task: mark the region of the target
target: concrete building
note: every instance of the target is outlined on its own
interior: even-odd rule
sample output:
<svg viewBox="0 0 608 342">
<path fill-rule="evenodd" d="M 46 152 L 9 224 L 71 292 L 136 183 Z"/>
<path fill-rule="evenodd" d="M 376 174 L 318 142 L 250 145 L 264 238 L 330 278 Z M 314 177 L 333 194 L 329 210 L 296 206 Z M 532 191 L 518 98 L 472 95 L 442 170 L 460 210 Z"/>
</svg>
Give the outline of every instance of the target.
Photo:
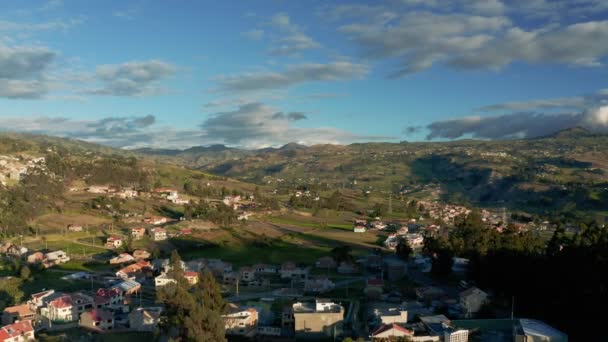
<svg viewBox="0 0 608 342">
<path fill-rule="evenodd" d="M 488 295 L 483 291 L 476 287 L 472 287 L 464 291 L 460 292 L 459 297 L 459 303 L 463 310 L 463 312 L 466 318 L 469 318 L 476 314 L 487 301 Z"/>
<path fill-rule="evenodd" d="M 0 330 L 0 342 L 18 342 L 35 341 L 35 336 L 31 321 L 27 320 L 3 326 Z"/>
<path fill-rule="evenodd" d="M 98 331 L 106 331 L 114 329 L 114 318 L 113 313 L 109 311 L 104 309 L 92 309 L 94 310 L 83 312 L 80 316 L 79 326 Z"/>
<path fill-rule="evenodd" d="M 395 323 L 389 324 L 382 324 L 371 333 L 372 341 L 376 342 L 383 341 L 388 341 L 397 337 L 411 337 L 413 334 L 413 332 Z"/>
<path fill-rule="evenodd" d="M 433 316 L 428 316 L 420 317 L 421 322 L 424 324 L 432 336 L 439 336 L 443 342 L 468 342 L 468 337 L 469 331 L 466 329 L 452 327 L 450 320 L 446 316 L 442 315 L 435 315 Z"/>
<path fill-rule="evenodd" d="M 30 320 L 35 317 L 35 313 L 30 308 L 28 304 L 24 304 L 5 308 L 2 314 L 2 325 L 8 325 L 16 322 L 17 321 Z"/>
<path fill-rule="evenodd" d="M 160 317 L 162 312 L 162 308 L 158 307 L 153 307 L 151 308 L 138 308 L 134 310 L 128 315 L 129 319 L 129 326 L 132 330 L 139 331 L 144 331 L 151 332 L 155 330 L 158 325 L 160 321 Z"/>
<path fill-rule="evenodd" d="M 258 322 L 258 311 L 254 308 L 241 308 L 233 304 L 230 304 L 228 313 L 222 316 L 225 323 L 226 335 L 252 337 L 256 335 Z"/>
<path fill-rule="evenodd" d="M 541 321 L 530 319 L 520 319 L 514 329 L 514 342 L 568 342 L 568 336 L 564 333 L 556 329 Z"/>
<path fill-rule="evenodd" d="M 295 335 L 297 340 L 304 339 L 319 339 L 335 337 L 340 335 L 342 331 L 343 325 L 344 307 L 325 299 L 316 299 L 315 303 L 295 303 L 292 307 L 293 311 Z"/>
</svg>

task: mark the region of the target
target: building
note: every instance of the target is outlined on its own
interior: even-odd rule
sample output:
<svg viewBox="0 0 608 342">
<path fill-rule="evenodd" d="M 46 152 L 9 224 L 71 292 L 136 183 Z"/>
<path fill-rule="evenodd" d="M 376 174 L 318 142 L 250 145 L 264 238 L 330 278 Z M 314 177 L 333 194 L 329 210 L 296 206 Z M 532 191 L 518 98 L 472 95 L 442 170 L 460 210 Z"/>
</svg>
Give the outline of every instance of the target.
<svg viewBox="0 0 608 342">
<path fill-rule="evenodd" d="M 279 272 L 282 278 L 299 279 L 304 279 L 308 276 L 309 269 L 304 267 L 298 267 L 294 262 L 290 262 L 283 263 Z"/>
<path fill-rule="evenodd" d="M 245 282 L 251 282 L 255 280 L 256 272 L 254 268 L 245 266 L 246 267 L 242 267 L 239 269 L 240 275 L 240 279 Z"/>
<path fill-rule="evenodd" d="M 443 342 L 468 342 L 468 337 L 469 331 L 466 329 L 456 328 L 452 326 L 450 320 L 446 316 L 442 315 L 436 315 L 432 316 L 428 316 L 420 317 L 421 322 L 422 322 L 431 334 L 431 335 L 443 337 Z"/>
<path fill-rule="evenodd" d="M 463 310 L 465 317 L 469 318 L 476 314 L 487 301 L 488 295 L 483 291 L 476 287 L 472 287 L 464 291 L 460 292 L 459 297 L 459 303 Z"/>
<path fill-rule="evenodd" d="M 144 220 L 145 224 L 146 223 L 154 225 L 161 225 L 166 223 L 170 220 L 168 218 L 160 216 L 154 216 L 146 218 Z"/>
<path fill-rule="evenodd" d="M 343 263 L 342 261 L 337 269 L 337 272 L 341 274 L 350 274 L 357 273 L 358 271 L 357 267 L 354 263 L 343 261 Z"/>
<path fill-rule="evenodd" d="M 110 248 L 113 249 L 118 248 L 122 246 L 123 242 L 122 238 L 118 236 L 111 236 L 107 238 L 105 245 L 106 248 Z"/>
<path fill-rule="evenodd" d="M 2 314 L 2 325 L 8 325 L 16 322 L 17 321 L 30 320 L 35 317 L 35 313 L 30 308 L 28 304 L 24 304 L 5 308 Z"/>
<path fill-rule="evenodd" d="M 141 284 L 138 282 L 131 280 L 126 280 L 114 285 L 109 289 L 113 290 L 117 289 L 116 290 L 120 291 L 123 297 L 138 293 L 141 288 Z"/>
<path fill-rule="evenodd" d="M 45 254 L 45 258 L 47 262 L 53 265 L 68 262 L 70 259 L 64 251 L 60 250 L 52 252 L 50 252 Z"/>
<path fill-rule="evenodd" d="M 353 229 L 354 232 L 357 233 L 364 233 L 368 230 L 367 229 L 365 226 L 356 225 Z"/>
<path fill-rule="evenodd" d="M 469 263 L 469 259 L 456 257 L 453 257 L 452 260 L 453 261 L 452 268 L 452 272 L 459 273 L 464 273 L 467 271 Z"/>
<path fill-rule="evenodd" d="M 258 322 L 258 311 L 254 308 L 240 308 L 233 304 L 229 304 L 229 312 L 222 316 L 225 323 L 226 335 L 252 337 L 256 335 Z"/>
<path fill-rule="evenodd" d="M 111 288 L 109 289 L 99 288 L 95 294 L 94 304 L 96 309 L 110 308 L 121 308 L 124 304 L 124 293 L 121 289 L 117 288 Z"/>
<path fill-rule="evenodd" d="M 159 227 L 155 227 L 157 228 L 153 228 L 149 230 L 151 238 L 155 241 L 159 241 L 166 240 L 167 238 L 167 233 L 165 229 Z"/>
<path fill-rule="evenodd" d="M 152 265 L 148 261 L 144 260 L 140 260 L 133 264 L 127 266 L 123 268 L 116 272 L 116 276 L 123 279 L 128 279 L 137 277 L 142 276 L 145 271 L 152 269 Z"/>
<path fill-rule="evenodd" d="M 59 297 L 48 302 L 46 308 L 41 308 L 41 315 L 47 318 L 51 321 L 66 322 L 71 322 L 76 320 L 78 316 L 74 316 L 72 298 L 68 295 L 63 295 Z"/>
<path fill-rule="evenodd" d="M 134 310 L 128 315 L 129 323 L 129 327 L 133 330 L 137 331 L 150 332 L 154 331 L 158 325 L 160 321 L 160 317 L 162 312 L 162 308 L 158 307 L 153 307 L 149 308 L 138 308 Z"/>
<path fill-rule="evenodd" d="M 382 324 L 371 333 L 372 341 L 376 342 L 383 341 L 389 341 L 389 339 L 393 339 L 396 337 L 411 337 L 413 334 L 413 332 L 395 323 L 389 324 Z"/>
<path fill-rule="evenodd" d="M 109 263 L 112 264 L 119 264 L 131 262 L 135 261 L 135 258 L 129 254 L 127 253 L 122 253 L 117 256 L 111 259 L 110 259 Z"/>
<path fill-rule="evenodd" d="M 168 284 L 172 283 L 176 283 L 176 280 L 170 277 L 169 277 L 167 273 L 161 273 L 159 276 L 155 277 L 155 286 L 156 288 L 165 286 Z"/>
<path fill-rule="evenodd" d="M 92 309 L 94 310 L 83 312 L 80 316 L 79 326 L 98 331 L 106 331 L 114 329 L 114 317 L 111 311 L 103 309 Z"/>
<path fill-rule="evenodd" d="M 340 305 L 324 299 L 316 299 L 315 303 L 296 303 L 292 305 L 295 334 L 296 340 L 317 339 L 331 338 L 338 336 L 342 333 L 342 329 L 344 312 L 344 308 Z"/>
<path fill-rule="evenodd" d="M 371 312 L 375 318 L 375 321 L 380 325 L 389 325 L 394 323 L 403 324 L 408 323 L 408 311 L 401 306 L 388 306 L 385 304 L 380 303 L 373 308 Z"/>
<path fill-rule="evenodd" d="M 139 249 L 133 251 L 133 256 L 135 259 L 136 260 L 140 260 L 147 259 L 151 257 L 151 255 L 148 251 Z"/>
<path fill-rule="evenodd" d="M 326 277 L 317 277 L 310 279 L 306 279 L 304 286 L 304 291 L 307 293 L 313 293 L 318 294 L 328 292 L 334 289 L 335 285 L 333 282 Z"/>
<path fill-rule="evenodd" d="M 83 230 L 83 229 L 82 225 L 76 224 L 69 224 L 67 227 L 68 231 L 75 232 L 82 232 Z"/>
<path fill-rule="evenodd" d="M 27 263 L 30 264 L 38 264 L 44 261 L 45 257 L 43 253 L 41 252 L 34 252 L 27 257 Z"/>
<path fill-rule="evenodd" d="M 320 258 L 316 261 L 315 265 L 317 268 L 328 269 L 335 269 L 337 266 L 337 264 L 333 258 L 329 256 L 325 256 Z"/>
<path fill-rule="evenodd" d="M 568 342 L 568 336 L 564 333 L 556 329 L 541 321 L 530 319 L 520 319 L 516 324 L 514 330 L 514 342 Z"/>
<path fill-rule="evenodd" d="M 403 261 L 395 257 L 390 258 L 386 258 L 384 261 L 384 268 L 387 279 L 394 281 L 402 279 L 406 276 L 407 272 L 407 264 Z"/>
<path fill-rule="evenodd" d="M 0 330 L 0 342 L 18 342 L 35 341 L 35 334 L 32 325 L 31 321 L 27 320 L 26 321 L 22 321 L 3 326 Z"/>
<path fill-rule="evenodd" d="M 134 240 L 138 240 L 142 239 L 145 235 L 145 233 L 146 231 L 144 227 L 135 227 L 131 229 L 131 235 Z"/>
<path fill-rule="evenodd" d="M 197 284 L 199 280 L 199 274 L 198 272 L 188 271 L 186 272 L 184 272 L 184 277 L 188 283 L 188 284 L 193 285 Z"/>
<path fill-rule="evenodd" d="M 375 278 L 371 278 L 367 280 L 366 285 L 364 292 L 368 298 L 372 298 L 376 299 L 380 298 L 384 291 L 384 280 Z"/>
</svg>

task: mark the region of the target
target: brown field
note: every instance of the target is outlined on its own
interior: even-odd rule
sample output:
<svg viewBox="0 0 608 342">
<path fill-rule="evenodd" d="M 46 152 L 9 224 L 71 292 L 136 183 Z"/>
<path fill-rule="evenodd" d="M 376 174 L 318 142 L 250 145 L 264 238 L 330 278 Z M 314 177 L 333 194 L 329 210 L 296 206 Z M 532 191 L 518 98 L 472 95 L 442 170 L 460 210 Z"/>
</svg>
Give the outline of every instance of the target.
<svg viewBox="0 0 608 342">
<path fill-rule="evenodd" d="M 45 232 L 60 231 L 65 228 L 70 224 L 79 224 L 88 227 L 96 227 L 100 225 L 110 223 L 111 219 L 85 214 L 66 213 L 62 214 L 52 213 L 38 217 L 31 225 L 35 228 L 39 228 L 41 232 Z"/>
</svg>

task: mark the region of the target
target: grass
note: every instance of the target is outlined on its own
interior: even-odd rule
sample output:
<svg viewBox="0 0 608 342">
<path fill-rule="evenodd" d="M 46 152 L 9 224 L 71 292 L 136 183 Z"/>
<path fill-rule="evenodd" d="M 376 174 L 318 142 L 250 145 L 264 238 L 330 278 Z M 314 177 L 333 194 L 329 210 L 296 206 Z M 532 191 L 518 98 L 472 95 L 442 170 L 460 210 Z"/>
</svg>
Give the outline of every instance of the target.
<svg viewBox="0 0 608 342">
<path fill-rule="evenodd" d="M 37 336 L 40 341 L 47 342 L 80 341 L 107 342 L 146 342 L 154 340 L 154 336 L 152 333 L 138 332 L 119 332 L 100 334 L 92 333 L 79 328 L 62 331 L 41 333 Z"/>
<path fill-rule="evenodd" d="M 91 284 L 90 281 L 75 280 L 71 281 L 61 279 L 61 277 L 66 276 L 68 273 L 58 272 L 54 272 L 51 270 L 45 270 L 38 272 L 34 272 L 33 279 L 28 280 L 23 282 L 21 288 L 27 299 L 31 294 L 43 291 L 47 289 L 53 289 L 57 292 L 73 292 L 85 289 L 90 289 Z"/>
</svg>

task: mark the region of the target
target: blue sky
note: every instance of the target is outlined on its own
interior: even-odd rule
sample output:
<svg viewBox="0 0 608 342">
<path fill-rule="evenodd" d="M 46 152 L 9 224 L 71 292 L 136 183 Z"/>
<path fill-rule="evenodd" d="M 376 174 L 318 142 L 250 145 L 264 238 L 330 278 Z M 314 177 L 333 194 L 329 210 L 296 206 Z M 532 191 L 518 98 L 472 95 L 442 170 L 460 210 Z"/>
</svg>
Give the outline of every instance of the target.
<svg viewBox="0 0 608 342">
<path fill-rule="evenodd" d="M 0 2 L 0 130 L 33 132 L 75 138 L 126 148 L 149 147 L 180 148 L 218 143 L 247 148 L 278 146 L 292 141 L 306 144 L 467 138 L 498 139 L 544 135 L 576 125 L 608 132 L 608 95 L 606 59 L 608 52 L 608 2 L 600 0 L 448 0 L 308 1 L 269 0 L 253 1 L 99 1 L 55 0 Z"/>
</svg>

